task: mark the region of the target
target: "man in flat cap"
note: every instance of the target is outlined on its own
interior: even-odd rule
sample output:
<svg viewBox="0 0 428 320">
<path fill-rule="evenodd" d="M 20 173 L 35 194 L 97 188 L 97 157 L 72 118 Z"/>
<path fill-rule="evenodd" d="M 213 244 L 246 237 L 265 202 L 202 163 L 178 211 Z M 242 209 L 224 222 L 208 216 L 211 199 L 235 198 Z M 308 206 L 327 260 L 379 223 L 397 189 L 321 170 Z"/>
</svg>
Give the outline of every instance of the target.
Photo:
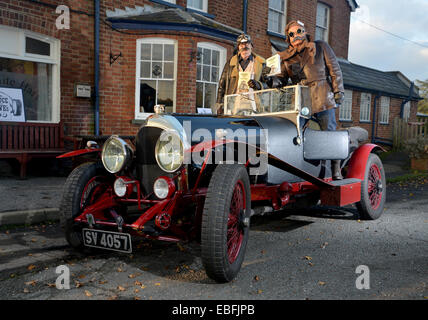
<svg viewBox="0 0 428 320">
<path fill-rule="evenodd" d="M 262 90 L 266 85 L 261 81 L 262 71 L 265 66 L 265 59 L 253 52 L 253 44 L 249 35 L 241 34 L 237 39 L 237 48 L 238 52 L 227 61 L 225 65 L 219 82 L 217 100 L 213 113 L 223 114 L 224 95 L 227 95 L 246 92 L 250 92 L 254 90 Z"/>
<path fill-rule="evenodd" d="M 318 119 L 321 129 L 331 131 L 336 130 L 337 125 L 335 115 L 335 109 L 343 103 L 344 91 L 342 72 L 332 49 L 325 41 L 311 41 L 310 35 L 306 32 L 304 24 L 299 21 L 292 21 L 285 27 L 285 32 L 289 46 L 285 51 L 279 53 L 281 60 L 281 74 L 276 78 L 271 78 L 268 84 L 271 87 L 279 87 L 286 86 L 290 78 L 293 84 L 301 84 L 309 87 L 312 101 L 312 110 L 314 117 Z M 342 179 L 340 165 L 340 161 L 335 161 L 332 161 L 332 173 L 334 181 Z"/>
</svg>

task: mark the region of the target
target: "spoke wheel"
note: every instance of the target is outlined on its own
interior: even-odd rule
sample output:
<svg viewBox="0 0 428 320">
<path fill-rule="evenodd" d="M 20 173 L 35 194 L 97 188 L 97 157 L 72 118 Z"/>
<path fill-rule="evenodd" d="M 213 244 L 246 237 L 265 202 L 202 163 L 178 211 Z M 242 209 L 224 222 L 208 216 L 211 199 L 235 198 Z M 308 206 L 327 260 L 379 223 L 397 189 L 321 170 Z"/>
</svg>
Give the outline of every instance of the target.
<svg viewBox="0 0 428 320">
<path fill-rule="evenodd" d="M 60 205 L 60 223 L 65 232 L 65 237 L 70 246 L 80 251 L 84 249 L 81 231 L 82 227 L 76 226 L 74 219 L 82 213 L 85 208 L 94 203 L 104 192 L 109 187 L 108 178 L 108 174 L 100 163 L 84 163 L 73 170 L 67 179 L 64 186 L 62 199 Z"/>
<path fill-rule="evenodd" d="M 244 258 L 249 232 L 249 220 L 251 212 L 251 204 L 250 185 L 248 176 L 245 166 L 234 164 L 222 164 L 217 166 L 210 181 L 204 206 L 202 218 L 201 237 L 201 249 L 202 261 L 208 276 L 214 280 L 220 283 L 228 282 L 234 279 L 239 272 Z"/>
<path fill-rule="evenodd" d="M 242 243 L 244 236 L 243 216 L 245 211 L 246 205 L 245 200 L 245 192 L 244 187 L 242 181 L 239 180 L 236 185 L 233 193 L 232 198 L 229 215 L 228 221 L 227 240 L 227 248 L 228 253 L 229 263 L 235 262 L 239 254 Z"/>
<path fill-rule="evenodd" d="M 374 154 L 370 154 L 366 165 L 365 178 L 361 185 L 361 201 L 357 204 L 357 208 L 362 218 L 366 220 L 373 220 L 377 219 L 382 215 L 386 198 L 386 181 L 384 169 L 381 161 L 378 156 Z"/>
</svg>

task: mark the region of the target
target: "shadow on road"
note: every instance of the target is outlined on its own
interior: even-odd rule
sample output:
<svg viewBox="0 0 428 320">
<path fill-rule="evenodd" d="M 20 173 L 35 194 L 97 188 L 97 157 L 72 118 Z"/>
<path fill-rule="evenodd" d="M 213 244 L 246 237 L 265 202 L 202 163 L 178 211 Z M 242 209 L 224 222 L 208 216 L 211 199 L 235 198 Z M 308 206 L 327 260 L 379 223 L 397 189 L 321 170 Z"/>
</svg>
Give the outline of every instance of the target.
<svg viewBox="0 0 428 320">
<path fill-rule="evenodd" d="M 358 211 L 355 207 L 336 207 L 320 206 L 316 206 L 309 209 L 303 210 L 296 210 L 290 211 L 289 215 L 294 215 L 311 217 L 318 218 L 324 218 L 342 220 L 356 220 L 360 219 L 360 215 Z"/>
</svg>

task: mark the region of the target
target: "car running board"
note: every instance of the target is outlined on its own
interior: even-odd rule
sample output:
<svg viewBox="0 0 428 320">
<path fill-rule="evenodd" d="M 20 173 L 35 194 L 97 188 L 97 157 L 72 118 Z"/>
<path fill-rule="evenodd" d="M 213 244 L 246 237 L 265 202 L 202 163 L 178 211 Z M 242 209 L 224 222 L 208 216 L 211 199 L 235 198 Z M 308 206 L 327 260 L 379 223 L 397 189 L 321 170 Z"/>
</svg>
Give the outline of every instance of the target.
<svg viewBox="0 0 428 320">
<path fill-rule="evenodd" d="M 358 202 L 361 200 L 361 180 L 353 178 L 339 180 L 328 182 L 323 180 L 295 167 L 292 165 L 270 154 L 268 156 L 268 164 L 286 171 L 311 183 L 319 187 L 321 194 L 321 205 L 340 206 L 344 206 Z"/>
<path fill-rule="evenodd" d="M 361 180 L 354 178 L 340 180 L 334 181 L 333 180 L 330 184 L 334 186 L 331 188 L 325 188 L 321 189 L 320 196 L 322 205 L 335 206 L 340 206 L 340 207 L 352 204 L 361 201 Z"/>
</svg>

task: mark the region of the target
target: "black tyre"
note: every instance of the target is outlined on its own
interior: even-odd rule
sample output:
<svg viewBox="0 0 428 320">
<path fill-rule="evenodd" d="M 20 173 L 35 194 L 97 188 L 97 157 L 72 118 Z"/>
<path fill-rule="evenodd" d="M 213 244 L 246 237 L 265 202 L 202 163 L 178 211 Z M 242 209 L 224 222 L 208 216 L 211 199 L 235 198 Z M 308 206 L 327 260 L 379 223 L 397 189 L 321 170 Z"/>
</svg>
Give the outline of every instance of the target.
<svg viewBox="0 0 428 320">
<path fill-rule="evenodd" d="M 380 158 L 375 154 L 370 154 L 366 166 L 365 176 L 361 186 L 361 201 L 356 204 L 358 210 L 362 219 L 367 220 L 375 220 L 379 218 L 383 212 L 386 198 L 386 181 L 384 169 Z"/>
<path fill-rule="evenodd" d="M 244 257 L 249 234 L 249 223 L 251 212 L 251 194 L 249 178 L 246 169 L 243 165 L 233 164 L 221 164 L 216 167 L 210 181 L 204 206 L 202 218 L 201 239 L 201 249 L 202 261 L 208 276 L 217 282 L 221 283 L 228 282 L 234 279 L 240 270 Z"/>
<path fill-rule="evenodd" d="M 109 185 L 108 180 L 108 175 L 101 163 L 84 163 L 73 170 L 67 179 L 64 186 L 62 199 L 60 205 L 60 223 L 65 232 L 65 236 L 68 243 L 75 249 L 81 251 L 85 249 L 83 242 L 81 230 L 81 226 L 76 225 L 74 219 L 82 213 L 84 208 L 94 203 L 98 198 L 106 189 Z"/>
</svg>

